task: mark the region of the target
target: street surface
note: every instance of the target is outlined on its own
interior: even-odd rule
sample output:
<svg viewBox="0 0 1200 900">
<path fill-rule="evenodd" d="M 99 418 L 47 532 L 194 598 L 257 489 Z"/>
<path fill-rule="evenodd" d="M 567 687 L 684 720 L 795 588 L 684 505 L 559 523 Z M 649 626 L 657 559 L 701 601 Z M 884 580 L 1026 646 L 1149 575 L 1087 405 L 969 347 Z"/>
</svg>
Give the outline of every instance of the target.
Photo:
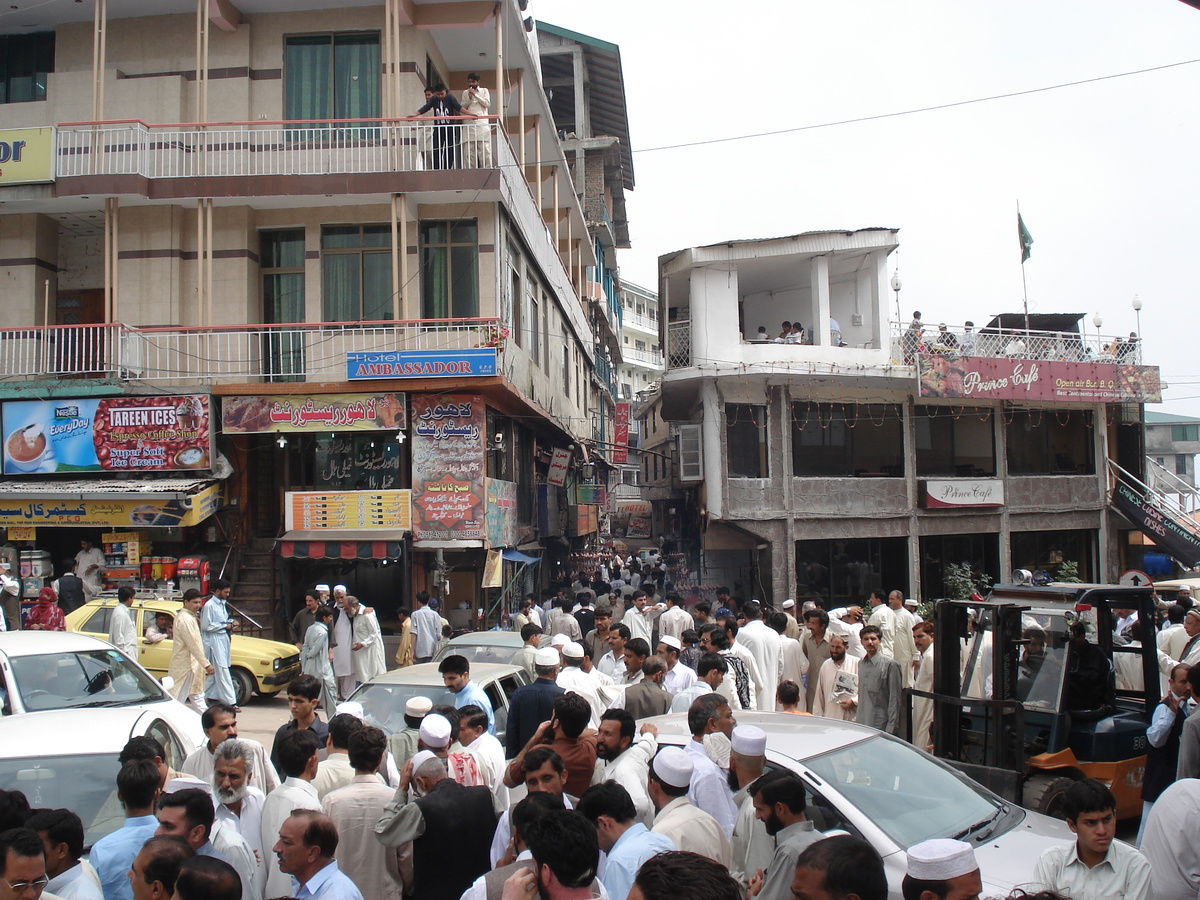
<svg viewBox="0 0 1200 900">
<path fill-rule="evenodd" d="M 237 719 L 239 737 L 255 739 L 264 745 L 269 753 L 276 730 L 290 718 L 285 690 L 270 699 L 254 696 L 243 708 Z M 326 721 L 328 717 L 322 714 L 321 718 Z"/>
</svg>

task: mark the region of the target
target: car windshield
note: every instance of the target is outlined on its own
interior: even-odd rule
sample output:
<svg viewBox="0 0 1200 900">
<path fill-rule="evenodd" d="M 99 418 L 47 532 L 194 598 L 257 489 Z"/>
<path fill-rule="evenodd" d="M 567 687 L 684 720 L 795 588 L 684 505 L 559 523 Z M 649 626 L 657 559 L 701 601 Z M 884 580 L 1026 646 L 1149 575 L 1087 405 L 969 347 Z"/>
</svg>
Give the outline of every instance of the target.
<svg viewBox="0 0 1200 900">
<path fill-rule="evenodd" d="M 1022 646 L 1018 667 L 1016 697 L 1030 710 L 1057 711 L 1060 704 L 1067 649 L 1068 619 L 1062 613 L 1048 610 L 1033 610 L 1022 615 Z M 993 695 L 992 675 L 993 649 L 990 611 L 984 611 L 980 628 L 974 629 L 967 647 L 965 668 L 962 683 L 962 697 L 967 698 L 991 699 Z"/>
<path fill-rule="evenodd" d="M 433 704 L 454 706 L 454 693 L 439 685 L 368 683 L 361 686 L 349 699 L 362 703 L 364 710 L 364 720 L 369 724 L 379 727 L 389 734 L 401 731 L 406 727 L 403 716 L 406 703 L 415 696 L 428 697 Z"/>
<path fill-rule="evenodd" d="M 953 770 L 921 754 L 906 743 L 884 735 L 877 736 L 803 761 L 805 765 L 839 793 L 899 846 L 904 849 L 927 839 L 955 837 L 993 820 L 1004 810 L 1001 801 Z"/>
<path fill-rule="evenodd" d="M 462 655 L 471 663 L 491 663 L 506 664 L 510 662 L 521 647 L 501 644 L 475 644 L 464 643 L 460 644 L 448 644 L 439 656 L 439 660 L 452 655 Z"/>
<path fill-rule="evenodd" d="M 159 684 L 115 649 L 95 649 L 97 650 L 11 657 L 9 661 L 12 668 L 15 684 L 25 710 L 36 711 L 73 708 L 123 706 L 160 700 L 166 696 Z"/>
<path fill-rule="evenodd" d="M 116 777 L 120 767 L 116 753 L 108 754 L 22 758 L 0 758 L 0 786 L 22 791 L 32 808 L 69 808 L 80 816 L 85 830 L 85 846 L 89 848 L 99 839 L 120 827 L 124 820 L 123 810 L 116 795 Z"/>
</svg>

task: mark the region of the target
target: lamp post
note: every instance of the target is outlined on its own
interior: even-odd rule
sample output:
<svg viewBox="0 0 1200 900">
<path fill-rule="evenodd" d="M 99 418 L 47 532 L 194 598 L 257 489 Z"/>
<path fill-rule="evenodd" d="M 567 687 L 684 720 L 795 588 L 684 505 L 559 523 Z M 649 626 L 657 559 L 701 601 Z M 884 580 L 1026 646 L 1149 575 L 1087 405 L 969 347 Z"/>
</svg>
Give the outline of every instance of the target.
<svg viewBox="0 0 1200 900">
<path fill-rule="evenodd" d="M 1143 306 L 1143 302 L 1138 294 L 1135 294 L 1132 301 L 1132 306 L 1135 312 L 1137 336 L 1140 340 L 1140 312 Z"/>
<path fill-rule="evenodd" d="M 1098 312 L 1092 317 L 1092 322 L 1097 331 L 1097 354 L 1098 356 L 1102 353 L 1102 348 L 1100 334 L 1100 329 L 1103 324 L 1103 320 Z"/>
<path fill-rule="evenodd" d="M 901 317 L 899 295 L 902 285 L 901 279 L 898 274 L 898 266 L 890 280 L 890 288 L 894 291 L 897 314 L 897 324 L 899 330 L 903 325 L 903 320 Z"/>
</svg>

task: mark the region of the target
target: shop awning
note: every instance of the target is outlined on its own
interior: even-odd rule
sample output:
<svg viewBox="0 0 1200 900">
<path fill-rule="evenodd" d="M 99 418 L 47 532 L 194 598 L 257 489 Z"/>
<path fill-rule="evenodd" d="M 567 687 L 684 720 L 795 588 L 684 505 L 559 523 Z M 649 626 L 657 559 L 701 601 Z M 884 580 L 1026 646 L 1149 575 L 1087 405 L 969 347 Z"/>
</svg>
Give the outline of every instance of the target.
<svg viewBox="0 0 1200 900">
<path fill-rule="evenodd" d="M 405 532 L 401 530 L 330 530 L 315 531 L 289 531 L 277 539 L 280 555 L 285 558 L 337 559 L 398 559 L 402 553 L 402 542 Z"/>
<path fill-rule="evenodd" d="M 0 482 L 0 526 L 64 526 L 142 528 L 192 526 L 202 521 L 219 509 L 222 501 L 219 483 L 210 478 L 164 477 L 147 479 L 92 479 L 58 480 L 16 479 Z"/>
<path fill-rule="evenodd" d="M 529 556 L 515 549 L 507 548 L 502 551 L 502 558 L 507 561 L 528 564 L 536 563 L 540 561 L 538 557 Z"/>
</svg>

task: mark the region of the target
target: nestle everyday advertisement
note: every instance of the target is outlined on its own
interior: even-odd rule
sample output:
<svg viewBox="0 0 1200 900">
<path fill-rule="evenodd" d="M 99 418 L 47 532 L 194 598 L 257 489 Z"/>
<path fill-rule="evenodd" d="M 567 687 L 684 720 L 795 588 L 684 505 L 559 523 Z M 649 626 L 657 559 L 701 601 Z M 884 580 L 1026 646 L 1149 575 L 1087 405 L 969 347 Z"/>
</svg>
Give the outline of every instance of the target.
<svg viewBox="0 0 1200 900">
<path fill-rule="evenodd" d="M 155 472 L 206 469 L 211 466 L 211 425 L 209 396 L 205 395 L 135 396 L 3 402 L 3 472 L 8 475 L 90 472 Z"/>
</svg>

